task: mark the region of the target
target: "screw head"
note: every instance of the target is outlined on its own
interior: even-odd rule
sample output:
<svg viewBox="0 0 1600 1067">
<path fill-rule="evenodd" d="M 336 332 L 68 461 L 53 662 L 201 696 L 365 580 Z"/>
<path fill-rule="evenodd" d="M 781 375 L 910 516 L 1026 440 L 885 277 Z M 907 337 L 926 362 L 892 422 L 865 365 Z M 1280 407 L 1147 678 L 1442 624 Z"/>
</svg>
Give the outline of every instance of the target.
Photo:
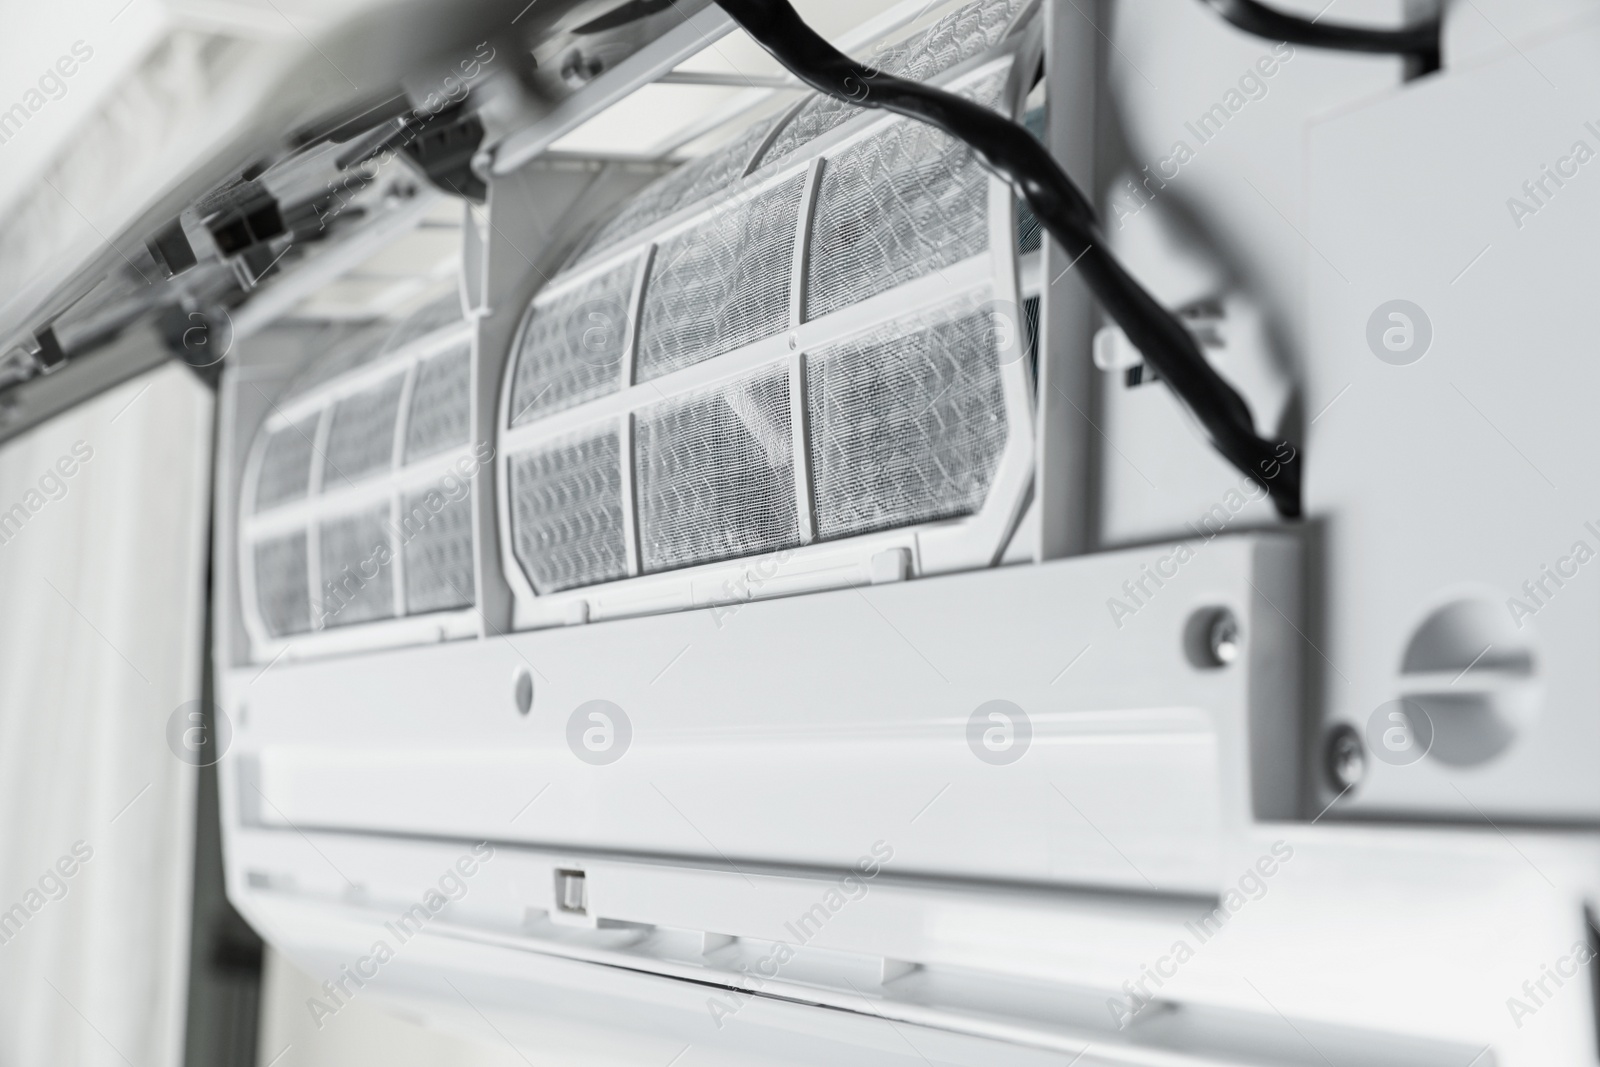
<svg viewBox="0 0 1600 1067">
<path fill-rule="evenodd" d="M 1328 741 L 1326 753 L 1326 770 L 1332 787 L 1341 792 L 1354 788 L 1364 777 L 1367 765 L 1367 756 L 1363 742 L 1358 732 L 1348 725 L 1341 725 L 1332 732 Z"/>
<path fill-rule="evenodd" d="M 1216 613 L 1207 629 L 1207 646 L 1214 662 L 1220 666 L 1231 665 L 1238 657 L 1241 649 L 1239 626 L 1233 614 L 1225 608 Z"/>
</svg>

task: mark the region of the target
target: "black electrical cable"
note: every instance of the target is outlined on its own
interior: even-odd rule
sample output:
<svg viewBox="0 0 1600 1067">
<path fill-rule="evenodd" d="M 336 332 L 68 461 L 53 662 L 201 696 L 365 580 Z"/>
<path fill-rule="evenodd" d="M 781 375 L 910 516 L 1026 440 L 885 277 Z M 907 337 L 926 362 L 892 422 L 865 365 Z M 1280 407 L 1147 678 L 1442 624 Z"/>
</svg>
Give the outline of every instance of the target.
<svg viewBox="0 0 1600 1067">
<path fill-rule="evenodd" d="M 1136 281 L 1106 247 L 1092 206 L 1045 148 L 1025 128 L 976 103 L 937 88 L 889 75 L 854 62 L 813 31 L 786 0 L 715 0 L 734 21 L 793 74 L 818 91 L 863 107 L 879 108 L 925 122 L 970 145 L 990 169 L 1009 180 L 1023 196 L 1043 226 L 1062 247 L 1105 310 L 1202 424 L 1220 454 L 1269 492 L 1279 513 L 1291 519 L 1300 515 L 1300 455 L 1287 441 L 1276 445 L 1256 435 L 1245 400 L 1209 365 L 1189 330 Z"/>
<path fill-rule="evenodd" d="M 1319 48 L 1381 54 L 1397 54 L 1416 57 L 1424 73 L 1439 69 L 1441 24 L 1438 16 L 1399 29 L 1376 29 L 1337 24 L 1328 24 L 1282 13 L 1254 0 L 1202 0 L 1228 22 L 1242 30 L 1268 39 Z"/>
</svg>

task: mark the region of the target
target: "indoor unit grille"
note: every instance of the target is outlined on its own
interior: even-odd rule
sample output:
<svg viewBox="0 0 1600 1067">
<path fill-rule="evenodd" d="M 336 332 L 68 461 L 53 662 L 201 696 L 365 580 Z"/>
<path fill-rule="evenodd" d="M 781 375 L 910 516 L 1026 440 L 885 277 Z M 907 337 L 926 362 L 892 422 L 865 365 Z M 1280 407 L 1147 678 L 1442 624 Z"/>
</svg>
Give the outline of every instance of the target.
<svg viewBox="0 0 1600 1067">
<path fill-rule="evenodd" d="M 1026 491 L 1032 449 L 1027 367 L 1015 335 L 1020 318 L 1011 193 L 964 146 L 923 124 L 812 99 L 734 138 L 729 147 L 664 176 L 626 205 L 531 302 L 512 348 L 501 421 L 501 541 L 524 625 L 588 616 L 533 606 L 538 597 L 633 579 L 595 602 L 604 615 L 717 600 L 718 565 L 765 555 L 833 561 L 834 581 L 849 580 L 846 540 L 866 535 L 857 554 L 904 545 L 929 523 L 968 523 L 947 536 L 940 567 L 992 562 Z M 995 110 L 1014 113 L 1019 94 L 1018 32 L 1007 35 L 1023 0 L 969 4 L 883 56 L 887 67 L 927 78 L 963 63 L 940 83 Z"/>
<path fill-rule="evenodd" d="M 432 636 L 476 632 L 463 624 L 475 601 L 471 474 L 481 459 L 471 445 L 471 338 L 456 297 L 423 306 L 398 324 L 369 328 L 312 360 L 272 409 L 248 458 L 240 503 L 240 560 L 246 619 L 259 655 L 276 654 L 290 637 L 313 648 L 347 627 L 451 611 L 447 624 L 432 626 Z"/>
</svg>

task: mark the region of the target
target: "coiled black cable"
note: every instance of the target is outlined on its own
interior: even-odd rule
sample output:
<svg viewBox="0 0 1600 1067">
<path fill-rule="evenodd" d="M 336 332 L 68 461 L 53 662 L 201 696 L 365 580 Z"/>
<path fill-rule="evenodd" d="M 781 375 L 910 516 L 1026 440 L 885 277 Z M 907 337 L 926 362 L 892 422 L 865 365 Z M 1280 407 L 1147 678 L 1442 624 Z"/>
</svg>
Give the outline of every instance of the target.
<svg viewBox="0 0 1600 1067">
<path fill-rule="evenodd" d="M 1254 0 L 1202 0 L 1228 22 L 1242 30 L 1268 39 L 1319 48 L 1380 54 L 1396 54 L 1414 57 L 1424 73 L 1439 69 L 1441 25 L 1438 15 L 1413 25 L 1396 29 L 1376 29 L 1324 23 L 1282 13 Z"/>
<path fill-rule="evenodd" d="M 1012 182 L 1044 227 L 1066 251 L 1105 310 L 1198 419 L 1221 454 L 1265 489 L 1284 518 L 1300 516 L 1301 454 L 1286 441 L 1276 445 L 1257 435 L 1245 400 L 1209 365 L 1189 330 L 1136 281 L 1106 247 L 1092 206 L 1046 149 L 1025 128 L 976 103 L 940 89 L 886 74 L 853 61 L 813 31 L 786 0 L 715 0 L 734 21 L 795 76 L 818 91 L 862 107 L 879 108 L 930 124 L 971 146 L 990 169 Z"/>
</svg>

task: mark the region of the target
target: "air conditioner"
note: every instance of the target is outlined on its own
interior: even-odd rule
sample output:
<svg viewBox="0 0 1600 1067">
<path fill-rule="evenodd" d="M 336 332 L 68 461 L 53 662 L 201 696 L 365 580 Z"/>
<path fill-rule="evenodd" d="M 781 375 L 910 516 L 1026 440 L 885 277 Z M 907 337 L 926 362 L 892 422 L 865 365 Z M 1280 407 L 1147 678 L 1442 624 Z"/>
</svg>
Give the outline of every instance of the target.
<svg viewBox="0 0 1600 1067">
<path fill-rule="evenodd" d="M 1280 518 L 1261 476 L 1229 465 L 1186 392 L 1090 294 L 1096 282 L 977 149 L 919 120 L 816 92 L 768 60 L 715 4 L 566 5 L 529 28 L 483 19 L 485 47 L 416 48 L 401 110 L 338 127 L 317 167 L 363 167 L 366 220 L 299 267 L 223 255 L 251 285 L 220 380 L 213 631 L 228 894 L 264 937 L 323 984 L 304 1009 L 316 1027 L 365 998 L 552 1062 L 1513 1065 L 1593 1062 L 1596 1021 L 1597 599 L 1584 565 L 1600 548 L 1586 442 L 1586 249 L 1597 201 L 1574 144 L 1600 149 L 1600 20 L 1589 4 L 1444 4 L 1437 55 L 1350 55 L 1240 32 L 1261 5 L 1185 0 L 906 0 L 849 20 L 838 46 L 880 70 L 941 88 L 1031 132 L 1100 211 L 1104 244 L 1238 395 L 1256 434 L 1304 469 L 1304 520 Z M 454 242 L 379 317 L 337 310 L 355 269 L 425 222 Z M 403 118 L 469 53 L 480 69 L 414 145 Z M 1368 0 L 1337 13 L 1348 24 L 1430 24 L 1438 6 Z M 202 256 L 226 244 L 215 207 L 179 219 Z M 615 141 L 623 122 L 663 127 L 650 151 Z M 290 216 L 289 180 L 270 167 L 257 180 Z M 254 203 L 233 186 L 225 210 L 247 219 Z"/>
</svg>

